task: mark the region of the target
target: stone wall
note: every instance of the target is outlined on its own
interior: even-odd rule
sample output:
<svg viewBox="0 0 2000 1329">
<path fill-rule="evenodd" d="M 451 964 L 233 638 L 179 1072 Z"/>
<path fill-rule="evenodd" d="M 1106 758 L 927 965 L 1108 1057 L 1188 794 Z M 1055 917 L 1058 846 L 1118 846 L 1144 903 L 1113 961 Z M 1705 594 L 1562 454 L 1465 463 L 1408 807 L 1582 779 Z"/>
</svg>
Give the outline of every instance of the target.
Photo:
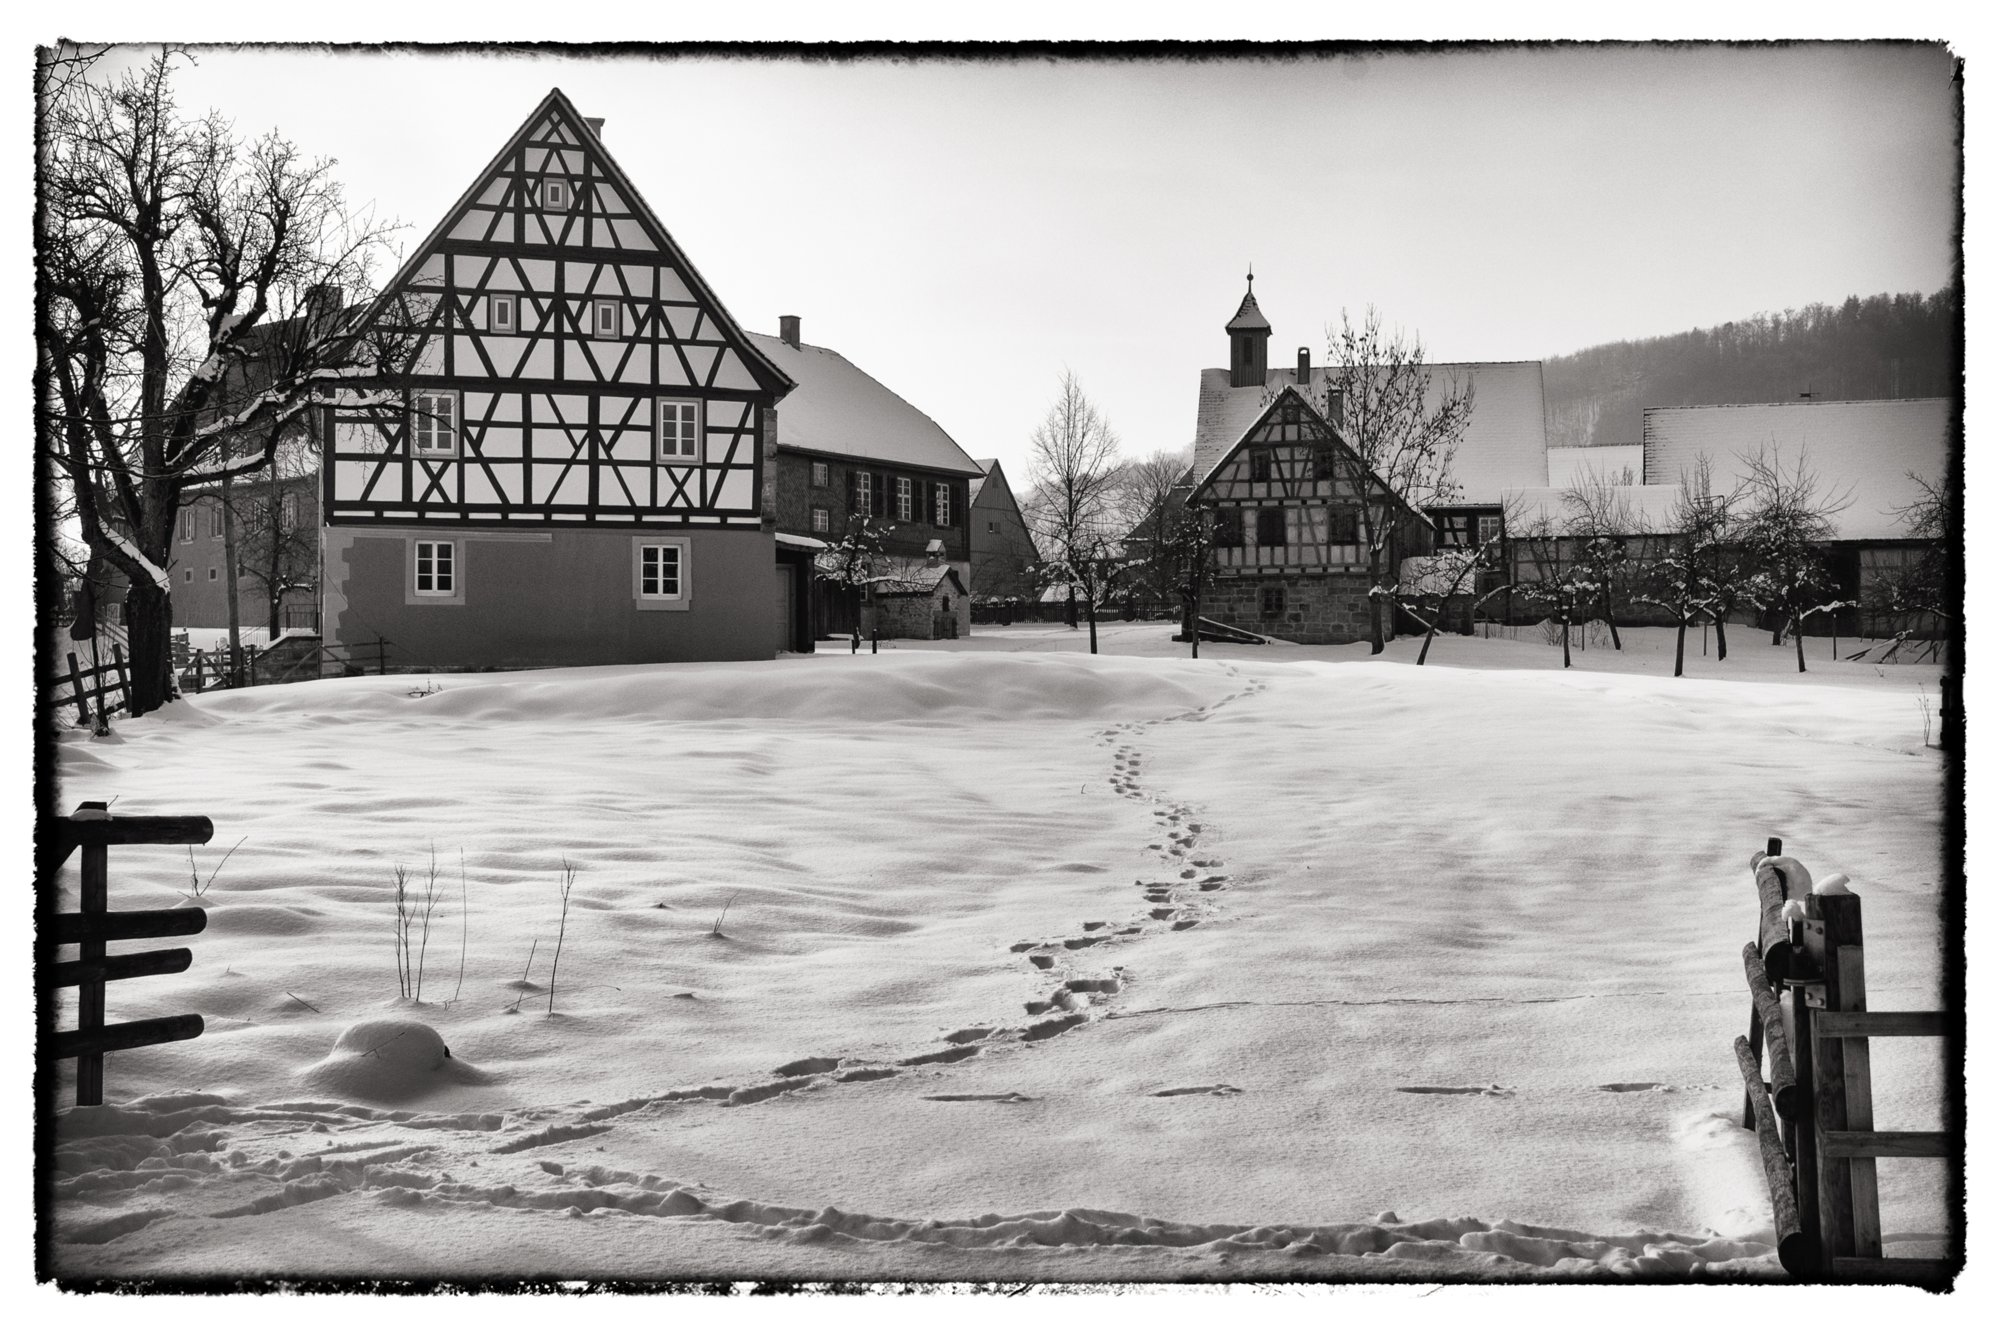
<svg viewBox="0 0 2000 1329">
<path fill-rule="evenodd" d="M 1366 572 L 1318 574 L 1288 574 L 1272 573 L 1214 578 L 1204 590 L 1202 612 L 1206 617 L 1246 630 L 1304 644 L 1340 644 L 1369 639 L 1368 577 Z M 1267 615 L 1263 595 L 1268 588 L 1283 592 L 1283 609 Z M 1391 621 L 1385 616 L 1385 630 Z"/>
</svg>

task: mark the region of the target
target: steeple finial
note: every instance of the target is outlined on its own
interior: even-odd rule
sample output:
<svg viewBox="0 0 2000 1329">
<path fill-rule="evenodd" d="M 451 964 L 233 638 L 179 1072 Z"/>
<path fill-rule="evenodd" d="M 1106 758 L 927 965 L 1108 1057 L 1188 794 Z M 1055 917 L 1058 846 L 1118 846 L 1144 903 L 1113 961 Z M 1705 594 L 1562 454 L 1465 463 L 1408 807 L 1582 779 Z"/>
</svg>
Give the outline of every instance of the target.
<svg viewBox="0 0 2000 1329">
<path fill-rule="evenodd" d="M 1248 264 L 1245 266 L 1249 269 L 1246 273 L 1246 289 L 1254 289 L 1254 264 Z"/>
</svg>

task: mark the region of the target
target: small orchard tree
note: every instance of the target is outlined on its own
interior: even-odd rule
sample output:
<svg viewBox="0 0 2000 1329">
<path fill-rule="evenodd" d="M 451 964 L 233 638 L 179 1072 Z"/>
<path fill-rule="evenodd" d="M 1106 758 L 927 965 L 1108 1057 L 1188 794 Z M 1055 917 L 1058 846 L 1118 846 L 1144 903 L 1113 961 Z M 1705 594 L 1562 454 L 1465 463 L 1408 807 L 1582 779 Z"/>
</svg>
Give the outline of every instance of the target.
<svg viewBox="0 0 2000 1329">
<path fill-rule="evenodd" d="M 1357 494 L 1374 494 L 1373 472 L 1402 503 L 1419 512 L 1450 501 L 1458 492 L 1451 473 L 1452 461 L 1473 409 L 1473 386 L 1451 378 L 1436 384 L 1419 336 L 1385 327 L 1378 311 L 1370 305 L 1357 325 L 1343 309 L 1339 328 L 1328 328 L 1326 414 L 1352 450 L 1350 479 Z M 1369 559 L 1371 655 L 1384 649 L 1383 601 L 1395 595 L 1389 564 L 1398 515 L 1390 505 L 1371 500 L 1359 504 L 1360 537 Z"/>
<path fill-rule="evenodd" d="M 894 522 L 858 510 L 849 514 L 841 539 L 814 555 L 815 574 L 820 580 L 843 589 L 860 600 L 869 594 L 885 562 L 883 540 L 894 528 Z M 854 634 L 858 645 L 860 624 L 857 616 Z"/>
<path fill-rule="evenodd" d="M 1513 532 L 1517 563 L 1524 559 L 1533 576 L 1518 577 L 1512 589 L 1530 604 L 1543 610 L 1550 625 L 1560 632 L 1564 668 L 1572 667 L 1571 631 L 1600 593 L 1600 587 L 1574 553 L 1575 538 L 1566 534 L 1561 523 L 1545 513 L 1511 515 L 1508 524 Z"/>
<path fill-rule="evenodd" d="M 1118 528 L 1117 498 L 1121 475 L 1117 436 L 1084 393 L 1075 374 L 1066 371 L 1056 400 L 1032 435 L 1030 461 L 1033 488 L 1029 518 L 1038 546 L 1044 551 L 1053 579 L 1072 588 L 1072 598 L 1081 591 L 1089 627 L 1089 650 L 1094 655 L 1098 650 L 1097 607 L 1107 584 L 1122 564 L 1122 530 Z"/>
<path fill-rule="evenodd" d="M 275 639 L 283 630 L 283 598 L 289 591 L 316 592 L 318 587 L 318 524 L 306 488 L 318 467 L 317 449 L 311 437 L 303 433 L 278 446 L 264 477 L 236 488 L 230 497 L 235 536 L 233 541 L 236 563 L 242 575 L 254 582 L 266 600 L 268 633 Z"/>
<path fill-rule="evenodd" d="M 1946 536 L 1951 513 L 1944 485 L 1914 473 L 1905 473 L 1920 491 L 1916 500 L 1896 510 L 1910 538 L 1922 541 L 1913 559 L 1876 581 L 1869 591 L 1869 606 L 1876 615 L 1888 618 L 1895 626 L 1893 636 L 1883 651 L 1883 660 L 1893 658 L 1903 645 L 1920 632 L 1941 633 L 1961 615 L 1962 595 L 1951 567 L 1951 546 Z M 1938 649 L 1935 641 L 1929 649 L 1933 659 Z"/>
<path fill-rule="evenodd" d="M 1825 547 L 1833 535 L 1832 518 L 1851 503 L 1851 493 L 1824 494 L 1817 474 L 1808 469 L 1803 455 L 1788 466 L 1775 449 L 1765 448 L 1750 456 L 1745 482 L 1743 520 L 1738 539 L 1753 569 L 1749 589 L 1774 617 L 1774 646 L 1788 629 L 1796 639 L 1798 672 L 1806 672 L 1803 639 L 1804 621 L 1816 614 L 1835 612 L 1853 602 L 1827 598 L 1838 589 L 1826 562 Z"/>
<path fill-rule="evenodd" d="M 406 368 L 409 347 L 348 335 L 337 316 L 324 316 L 330 291 L 353 296 L 366 291 L 389 229 L 349 209 L 329 161 L 309 159 L 275 132 L 247 144 L 215 112 L 196 120 L 181 114 L 171 77 L 186 54 L 168 51 L 118 78 L 101 77 L 77 47 L 39 52 L 36 429 L 45 484 L 69 506 L 88 555 L 126 578 L 132 711 L 149 713 L 171 697 L 171 558 L 175 520 L 190 491 L 260 471 L 328 387 L 346 379 L 390 382 Z"/>
<path fill-rule="evenodd" d="M 1578 559 L 1590 580 L 1601 590 L 1596 605 L 1608 627 L 1614 649 L 1623 650 L 1616 620 L 1615 601 L 1631 570 L 1626 540 L 1642 533 L 1642 524 L 1627 495 L 1607 478 L 1594 471 L 1562 492 L 1563 530 L 1572 538 Z"/>
<path fill-rule="evenodd" d="M 1424 626 L 1426 632 L 1415 664 L 1423 666 L 1447 608 L 1454 598 L 1475 593 L 1479 573 L 1494 566 L 1503 548 L 1503 537 L 1497 532 L 1476 546 L 1449 548 L 1421 559 L 1406 560 L 1405 571 L 1415 574 L 1401 577 L 1397 602 Z M 1511 587 L 1504 583 L 1476 595 L 1470 606 L 1474 610 Z"/>
<path fill-rule="evenodd" d="M 1669 528 L 1663 552 L 1642 571 L 1639 602 L 1662 608 L 1674 617 L 1676 625 L 1674 677 L 1683 677 L 1687 629 L 1704 616 L 1715 619 L 1721 641 L 1719 578 L 1730 532 L 1729 501 L 1711 493 L 1711 466 L 1704 456 L 1690 473 L 1684 473 L 1666 522 Z"/>
</svg>

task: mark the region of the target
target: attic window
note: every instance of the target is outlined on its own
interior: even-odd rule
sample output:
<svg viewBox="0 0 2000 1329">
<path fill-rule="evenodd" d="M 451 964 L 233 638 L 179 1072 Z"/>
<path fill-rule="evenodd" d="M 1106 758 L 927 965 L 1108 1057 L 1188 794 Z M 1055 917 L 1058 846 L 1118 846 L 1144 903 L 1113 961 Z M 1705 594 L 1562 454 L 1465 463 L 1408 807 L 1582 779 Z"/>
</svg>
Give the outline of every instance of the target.
<svg viewBox="0 0 2000 1329">
<path fill-rule="evenodd" d="M 1272 469 L 1272 458 L 1270 450 L 1259 448 L 1251 450 L 1249 459 L 1251 480 L 1255 482 L 1266 482 L 1271 479 Z"/>
<path fill-rule="evenodd" d="M 488 331 L 495 333 L 509 334 L 518 331 L 518 310 L 517 297 L 513 295 L 494 295 L 488 297 Z"/>
<path fill-rule="evenodd" d="M 592 304 L 592 336 L 596 338 L 616 338 L 622 335 L 622 320 L 620 303 L 614 299 L 593 299 Z"/>
<path fill-rule="evenodd" d="M 543 211 L 566 211 L 570 204 L 570 191 L 568 181 L 560 177 L 548 177 L 543 180 L 541 190 L 541 207 Z"/>
</svg>

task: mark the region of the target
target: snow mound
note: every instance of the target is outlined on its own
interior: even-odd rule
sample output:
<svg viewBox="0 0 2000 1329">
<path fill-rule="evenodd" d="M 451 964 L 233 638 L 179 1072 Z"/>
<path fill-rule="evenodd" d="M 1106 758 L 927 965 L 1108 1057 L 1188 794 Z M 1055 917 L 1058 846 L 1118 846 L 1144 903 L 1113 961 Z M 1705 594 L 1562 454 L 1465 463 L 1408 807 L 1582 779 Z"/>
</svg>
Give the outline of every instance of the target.
<svg viewBox="0 0 2000 1329">
<path fill-rule="evenodd" d="M 644 665 L 429 677 L 399 676 L 345 679 L 215 694 L 179 703 L 211 717 L 307 717 L 474 721 L 483 723 L 629 720 L 651 722 L 781 721 L 970 723 L 993 720 L 1115 720 L 1156 718 L 1213 704 L 1233 689 L 1218 670 L 1187 661 L 1078 656 L 961 656 L 915 651 L 717 665 Z"/>
<path fill-rule="evenodd" d="M 444 1085 L 485 1083 L 490 1077 L 452 1056 L 436 1029 L 414 1020 L 387 1018 L 354 1023 L 340 1033 L 329 1056 L 300 1072 L 298 1079 L 317 1089 L 379 1100 L 400 1100 L 416 1097 Z"/>
</svg>

